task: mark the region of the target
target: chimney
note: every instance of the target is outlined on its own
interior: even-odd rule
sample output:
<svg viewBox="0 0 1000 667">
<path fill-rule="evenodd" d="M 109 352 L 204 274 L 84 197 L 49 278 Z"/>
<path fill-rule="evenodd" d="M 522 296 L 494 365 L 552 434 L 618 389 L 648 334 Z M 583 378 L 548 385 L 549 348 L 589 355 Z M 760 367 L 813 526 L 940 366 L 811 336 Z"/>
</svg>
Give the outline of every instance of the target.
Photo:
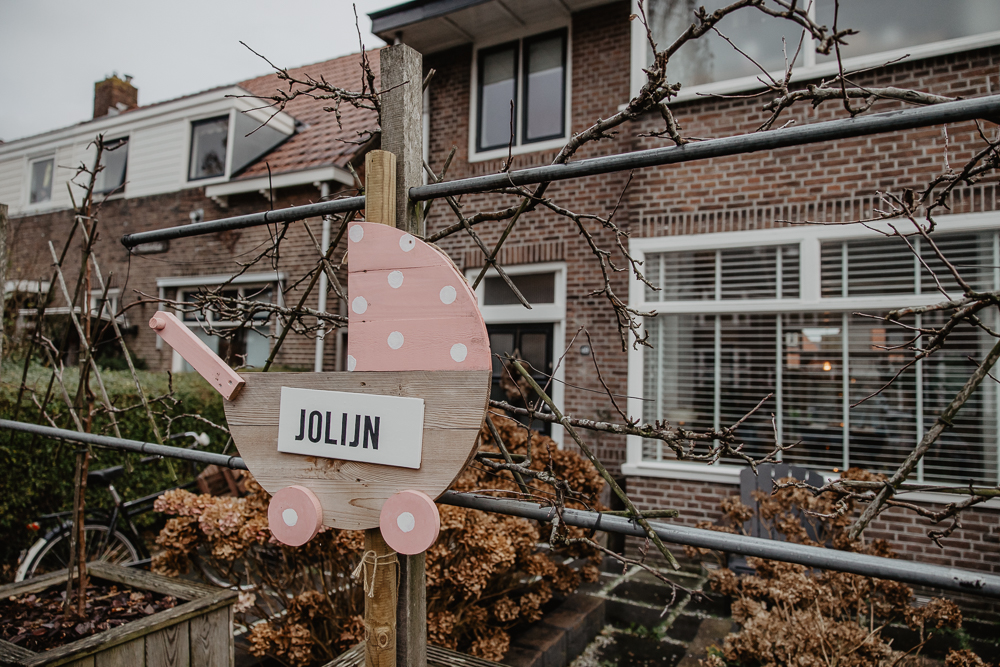
<svg viewBox="0 0 1000 667">
<path fill-rule="evenodd" d="M 132 76 L 126 75 L 121 80 L 115 72 L 114 74 L 102 81 L 95 83 L 94 90 L 94 106 L 93 117 L 96 118 L 108 115 L 113 115 L 137 107 L 137 89 L 131 84 Z"/>
</svg>

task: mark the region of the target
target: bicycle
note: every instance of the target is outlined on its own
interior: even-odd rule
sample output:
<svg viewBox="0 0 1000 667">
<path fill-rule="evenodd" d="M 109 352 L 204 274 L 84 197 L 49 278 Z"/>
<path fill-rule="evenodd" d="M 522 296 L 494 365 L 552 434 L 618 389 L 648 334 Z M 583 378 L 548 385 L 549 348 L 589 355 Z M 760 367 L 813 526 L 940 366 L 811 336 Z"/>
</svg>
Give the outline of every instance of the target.
<svg viewBox="0 0 1000 667">
<path fill-rule="evenodd" d="M 87 487 L 106 487 L 114 503 L 110 512 L 90 510 L 84 524 L 86 562 L 98 560 L 131 567 L 141 567 L 150 564 L 151 556 L 133 518 L 152 510 L 155 500 L 166 490 L 124 502 L 112 483 L 125 473 L 123 465 L 88 472 Z M 72 510 L 44 515 L 30 525 L 37 526 L 41 522 L 58 521 L 57 525 L 36 541 L 24 554 L 15 575 L 15 581 L 22 581 L 29 578 L 68 567 L 71 536 L 73 528 Z M 193 447 L 208 445 L 209 441 L 206 433 L 185 432 L 171 437 L 192 437 L 195 441 Z M 162 459 L 156 455 L 140 459 L 140 464 Z M 192 488 L 197 482 L 191 482 L 176 488 Z"/>
</svg>

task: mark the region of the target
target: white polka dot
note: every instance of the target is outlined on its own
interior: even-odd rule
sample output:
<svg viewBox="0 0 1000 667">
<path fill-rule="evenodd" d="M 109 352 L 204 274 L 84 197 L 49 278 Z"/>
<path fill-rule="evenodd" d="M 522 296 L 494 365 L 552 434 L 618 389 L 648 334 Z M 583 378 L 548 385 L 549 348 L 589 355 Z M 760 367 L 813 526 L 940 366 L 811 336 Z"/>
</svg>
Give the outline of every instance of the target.
<svg viewBox="0 0 1000 667">
<path fill-rule="evenodd" d="M 347 361 L 347 371 L 354 371 L 356 367 L 356 359 L 352 356 L 348 354 Z"/>
<path fill-rule="evenodd" d="M 352 310 L 357 314 L 363 314 L 367 311 L 368 303 L 364 297 L 358 296 L 353 300 L 352 305 Z"/>
<path fill-rule="evenodd" d="M 456 289 L 452 286 L 449 285 L 442 288 L 439 295 L 442 303 L 446 304 L 450 304 L 454 302 L 457 296 Z"/>
<path fill-rule="evenodd" d="M 354 242 L 360 242 L 363 238 L 364 234 L 364 230 L 362 226 L 358 225 L 355 225 L 350 228 L 349 235 L 350 239 Z"/>
<path fill-rule="evenodd" d="M 458 362 L 462 362 L 466 359 L 468 351 L 466 346 L 460 343 L 456 343 L 451 347 L 450 354 L 454 361 Z"/>
<path fill-rule="evenodd" d="M 387 341 L 390 348 L 395 350 L 401 348 L 404 342 L 404 338 L 402 332 L 394 331 L 389 334 Z"/>
<path fill-rule="evenodd" d="M 297 512 L 293 508 L 288 508 L 282 511 L 282 519 L 287 526 L 293 527 L 297 524 L 298 518 Z"/>
<path fill-rule="evenodd" d="M 393 289 L 398 288 L 402 285 L 404 277 L 402 271 L 392 271 L 388 276 L 388 283 Z"/>
<path fill-rule="evenodd" d="M 400 239 L 399 244 L 400 248 L 405 252 L 411 251 L 415 246 L 415 239 L 412 235 L 408 234 L 404 234 Z"/>
<path fill-rule="evenodd" d="M 397 525 L 402 532 L 407 533 L 411 532 L 415 526 L 415 518 L 410 512 L 403 512 L 396 518 Z"/>
</svg>

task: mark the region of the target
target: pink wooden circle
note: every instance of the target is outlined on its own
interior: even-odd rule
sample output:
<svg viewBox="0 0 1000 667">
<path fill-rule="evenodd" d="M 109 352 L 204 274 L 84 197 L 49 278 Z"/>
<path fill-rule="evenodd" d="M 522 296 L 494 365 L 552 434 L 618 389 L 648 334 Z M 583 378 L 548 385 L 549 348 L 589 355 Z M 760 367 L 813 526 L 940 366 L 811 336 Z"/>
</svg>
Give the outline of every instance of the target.
<svg viewBox="0 0 1000 667">
<path fill-rule="evenodd" d="M 302 486 L 294 485 L 280 490 L 272 496 L 268 509 L 269 528 L 279 542 L 291 546 L 300 546 L 313 539 L 323 524 L 323 513 L 319 499 L 312 491 Z"/>
<path fill-rule="evenodd" d="M 383 505 L 380 516 L 380 530 L 387 544 L 398 553 L 413 555 L 426 551 L 436 540 L 440 531 L 440 515 L 435 503 L 427 494 L 416 490 L 404 490 L 389 497 Z"/>
</svg>

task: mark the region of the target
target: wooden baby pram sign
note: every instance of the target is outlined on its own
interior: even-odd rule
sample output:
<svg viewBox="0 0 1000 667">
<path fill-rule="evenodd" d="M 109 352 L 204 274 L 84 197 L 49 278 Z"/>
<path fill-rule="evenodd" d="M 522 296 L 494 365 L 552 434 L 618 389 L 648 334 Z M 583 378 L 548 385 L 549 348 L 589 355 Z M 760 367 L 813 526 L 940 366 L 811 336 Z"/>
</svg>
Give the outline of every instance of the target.
<svg viewBox="0 0 1000 667">
<path fill-rule="evenodd" d="M 388 545 L 403 554 L 421 553 L 435 541 L 440 527 L 435 501 L 451 484 L 473 457 L 488 403 L 492 374 L 488 335 L 473 292 L 449 258 L 437 248 L 393 226 L 358 221 L 347 223 L 349 309 L 347 371 L 314 373 L 235 373 L 172 313 L 157 312 L 149 325 L 224 396 L 227 420 L 235 444 L 257 482 L 272 495 L 268 518 L 275 539 L 293 546 L 304 544 L 324 526 L 353 530 L 379 527 Z"/>
<path fill-rule="evenodd" d="M 361 394 L 337 391 L 312 390 L 285 386 L 281 388 L 277 450 L 286 453 L 417 469 L 421 468 L 421 450 L 423 430 L 424 400 L 419 398 Z"/>
</svg>

